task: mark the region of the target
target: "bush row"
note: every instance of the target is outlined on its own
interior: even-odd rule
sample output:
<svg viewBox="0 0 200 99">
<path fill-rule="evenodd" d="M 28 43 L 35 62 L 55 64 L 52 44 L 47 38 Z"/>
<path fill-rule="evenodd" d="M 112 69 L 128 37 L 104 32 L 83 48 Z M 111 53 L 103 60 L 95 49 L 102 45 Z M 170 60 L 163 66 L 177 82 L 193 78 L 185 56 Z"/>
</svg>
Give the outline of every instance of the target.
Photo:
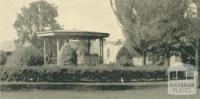
<svg viewBox="0 0 200 99">
<path fill-rule="evenodd" d="M 44 61 L 43 63 L 43 54 L 38 49 L 31 45 L 31 46 L 17 48 L 17 49 L 9 58 L 8 56 L 8 60 L 6 64 L 7 65 L 12 65 L 21 66 L 19 67 L 24 66 L 39 66 L 43 65 Z"/>
<path fill-rule="evenodd" d="M 32 67 L 28 67 L 24 66 L 20 67 L 1 67 L 1 71 L 0 80 L 3 81 L 14 81 L 19 82 L 17 81 L 30 82 L 118 82 L 122 79 L 127 82 L 134 81 L 139 81 L 160 80 L 165 80 L 167 79 L 166 74 L 166 67 L 153 66 L 137 67 L 131 67 L 113 66 L 109 66 L 103 65 L 105 66 L 97 66 L 93 67 L 89 66 L 52 66 Z"/>
<path fill-rule="evenodd" d="M 6 63 L 7 57 L 7 53 L 1 50 L 0 51 L 0 65 L 4 65 Z"/>
</svg>

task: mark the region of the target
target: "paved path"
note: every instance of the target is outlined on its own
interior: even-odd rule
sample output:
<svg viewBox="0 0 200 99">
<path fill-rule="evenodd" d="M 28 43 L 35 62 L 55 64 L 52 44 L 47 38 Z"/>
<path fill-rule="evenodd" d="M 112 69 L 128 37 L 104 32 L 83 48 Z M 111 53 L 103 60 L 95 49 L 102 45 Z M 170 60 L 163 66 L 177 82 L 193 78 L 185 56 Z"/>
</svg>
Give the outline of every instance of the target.
<svg viewBox="0 0 200 99">
<path fill-rule="evenodd" d="M 145 85 L 143 86 L 148 85 L 167 85 L 167 81 L 163 81 L 159 82 L 133 82 L 117 83 L 102 83 L 96 82 L 98 83 L 94 82 L 89 82 L 89 83 L 87 82 L 83 83 L 85 82 L 77 83 L 73 83 L 69 82 L 65 83 L 59 83 L 55 82 L 57 83 L 49 82 L 0 82 L 0 85 L 123 85 L 136 86 L 140 86 L 141 84 L 141 86 Z"/>
<path fill-rule="evenodd" d="M 168 95 L 167 92 L 167 87 L 158 87 L 160 88 L 156 88 L 141 90 L 136 90 L 138 89 L 130 90 L 119 90 L 115 91 L 111 90 L 81 90 L 83 91 L 77 90 L 40 90 L 22 91 L 0 91 L 0 99 L 200 99 L 200 90 L 197 90 L 197 94 L 196 95 L 186 96 L 180 96 Z"/>
</svg>

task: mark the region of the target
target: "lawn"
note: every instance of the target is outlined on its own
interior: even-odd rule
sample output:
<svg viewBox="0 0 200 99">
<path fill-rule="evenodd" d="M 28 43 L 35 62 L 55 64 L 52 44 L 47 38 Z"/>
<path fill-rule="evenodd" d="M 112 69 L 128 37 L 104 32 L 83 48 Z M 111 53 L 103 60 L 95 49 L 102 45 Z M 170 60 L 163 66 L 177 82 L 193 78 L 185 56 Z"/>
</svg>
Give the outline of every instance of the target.
<svg viewBox="0 0 200 99">
<path fill-rule="evenodd" d="M 86 90 L 88 91 L 82 90 L 81 91 L 75 90 L 38 90 L 38 89 L 26 91 L 4 91 L 0 92 L 0 99 L 199 99 L 200 95 L 200 89 L 198 89 L 197 95 L 189 96 L 176 96 L 168 95 L 167 92 L 167 87 L 159 87 L 157 88 L 149 88 L 144 90 L 140 89 L 134 90 L 120 90 L 116 91 L 107 90 L 103 91 L 99 90 Z"/>
</svg>

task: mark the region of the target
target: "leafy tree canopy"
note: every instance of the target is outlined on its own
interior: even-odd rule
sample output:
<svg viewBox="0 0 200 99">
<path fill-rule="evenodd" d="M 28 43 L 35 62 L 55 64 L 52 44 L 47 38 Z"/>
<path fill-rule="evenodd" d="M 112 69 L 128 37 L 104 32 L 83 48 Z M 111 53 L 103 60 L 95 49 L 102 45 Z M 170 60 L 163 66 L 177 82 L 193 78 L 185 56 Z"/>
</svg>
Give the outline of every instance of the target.
<svg viewBox="0 0 200 99">
<path fill-rule="evenodd" d="M 141 54 L 145 51 L 150 50 L 153 48 L 163 44 L 164 43 L 171 44 L 177 42 L 177 38 L 176 37 L 182 35 L 181 31 L 183 27 L 183 26 L 179 25 L 185 20 L 183 16 L 186 8 L 186 4 L 185 4 L 184 0 L 115 0 L 111 0 L 111 5 L 121 25 L 124 34 L 129 45 L 129 49 L 133 48 L 137 50 Z"/>
<path fill-rule="evenodd" d="M 18 38 L 17 43 L 17 45 L 23 45 L 25 41 L 28 41 L 34 45 L 38 46 L 40 46 L 36 44 L 40 44 L 36 35 L 36 32 L 41 32 L 45 31 L 58 30 L 62 29 L 60 23 L 59 25 L 55 18 L 58 16 L 57 7 L 53 4 L 51 4 L 45 1 L 37 1 L 29 4 L 29 7 L 25 7 L 21 8 L 21 13 L 18 13 L 17 16 L 16 20 L 14 24 L 14 28 L 16 29 Z"/>
</svg>

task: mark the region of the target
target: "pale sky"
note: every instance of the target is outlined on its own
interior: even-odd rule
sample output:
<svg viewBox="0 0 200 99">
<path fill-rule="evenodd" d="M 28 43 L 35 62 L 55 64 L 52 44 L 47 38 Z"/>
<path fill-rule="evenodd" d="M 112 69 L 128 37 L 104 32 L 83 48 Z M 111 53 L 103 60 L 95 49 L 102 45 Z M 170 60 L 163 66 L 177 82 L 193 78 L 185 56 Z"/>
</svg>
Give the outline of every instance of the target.
<svg viewBox="0 0 200 99">
<path fill-rule="evenodd" d="M 53 3 L 58 7 L 58 11 L 59 15 L 57 19 L 59 23 L 63 25 L 66 30 L 76 28 L 76 29 L 92 31 L 106 32 L 110 33 L 110 36 L 108 40 L 115 40 L 123 38 L 123 35 L 119 26 L 117 19 L 112 11 L 111 6 L 110 8 L 109 0 L 48 0 L 49 3 Z M 1 23 L 0 30 L 0 41 L 16 39 L 17 38 L 16 33 L 16 32 L 13 26 L 14 22 L 16 19 L 16 14 L 20 12 L 22 7 L 24 6 L 28 6 L 29 3 L 38 0 L 1 0 L 0 3 L 0 13 L 1 11 L 0 20 L 0 25 Z"/>
</svg>

